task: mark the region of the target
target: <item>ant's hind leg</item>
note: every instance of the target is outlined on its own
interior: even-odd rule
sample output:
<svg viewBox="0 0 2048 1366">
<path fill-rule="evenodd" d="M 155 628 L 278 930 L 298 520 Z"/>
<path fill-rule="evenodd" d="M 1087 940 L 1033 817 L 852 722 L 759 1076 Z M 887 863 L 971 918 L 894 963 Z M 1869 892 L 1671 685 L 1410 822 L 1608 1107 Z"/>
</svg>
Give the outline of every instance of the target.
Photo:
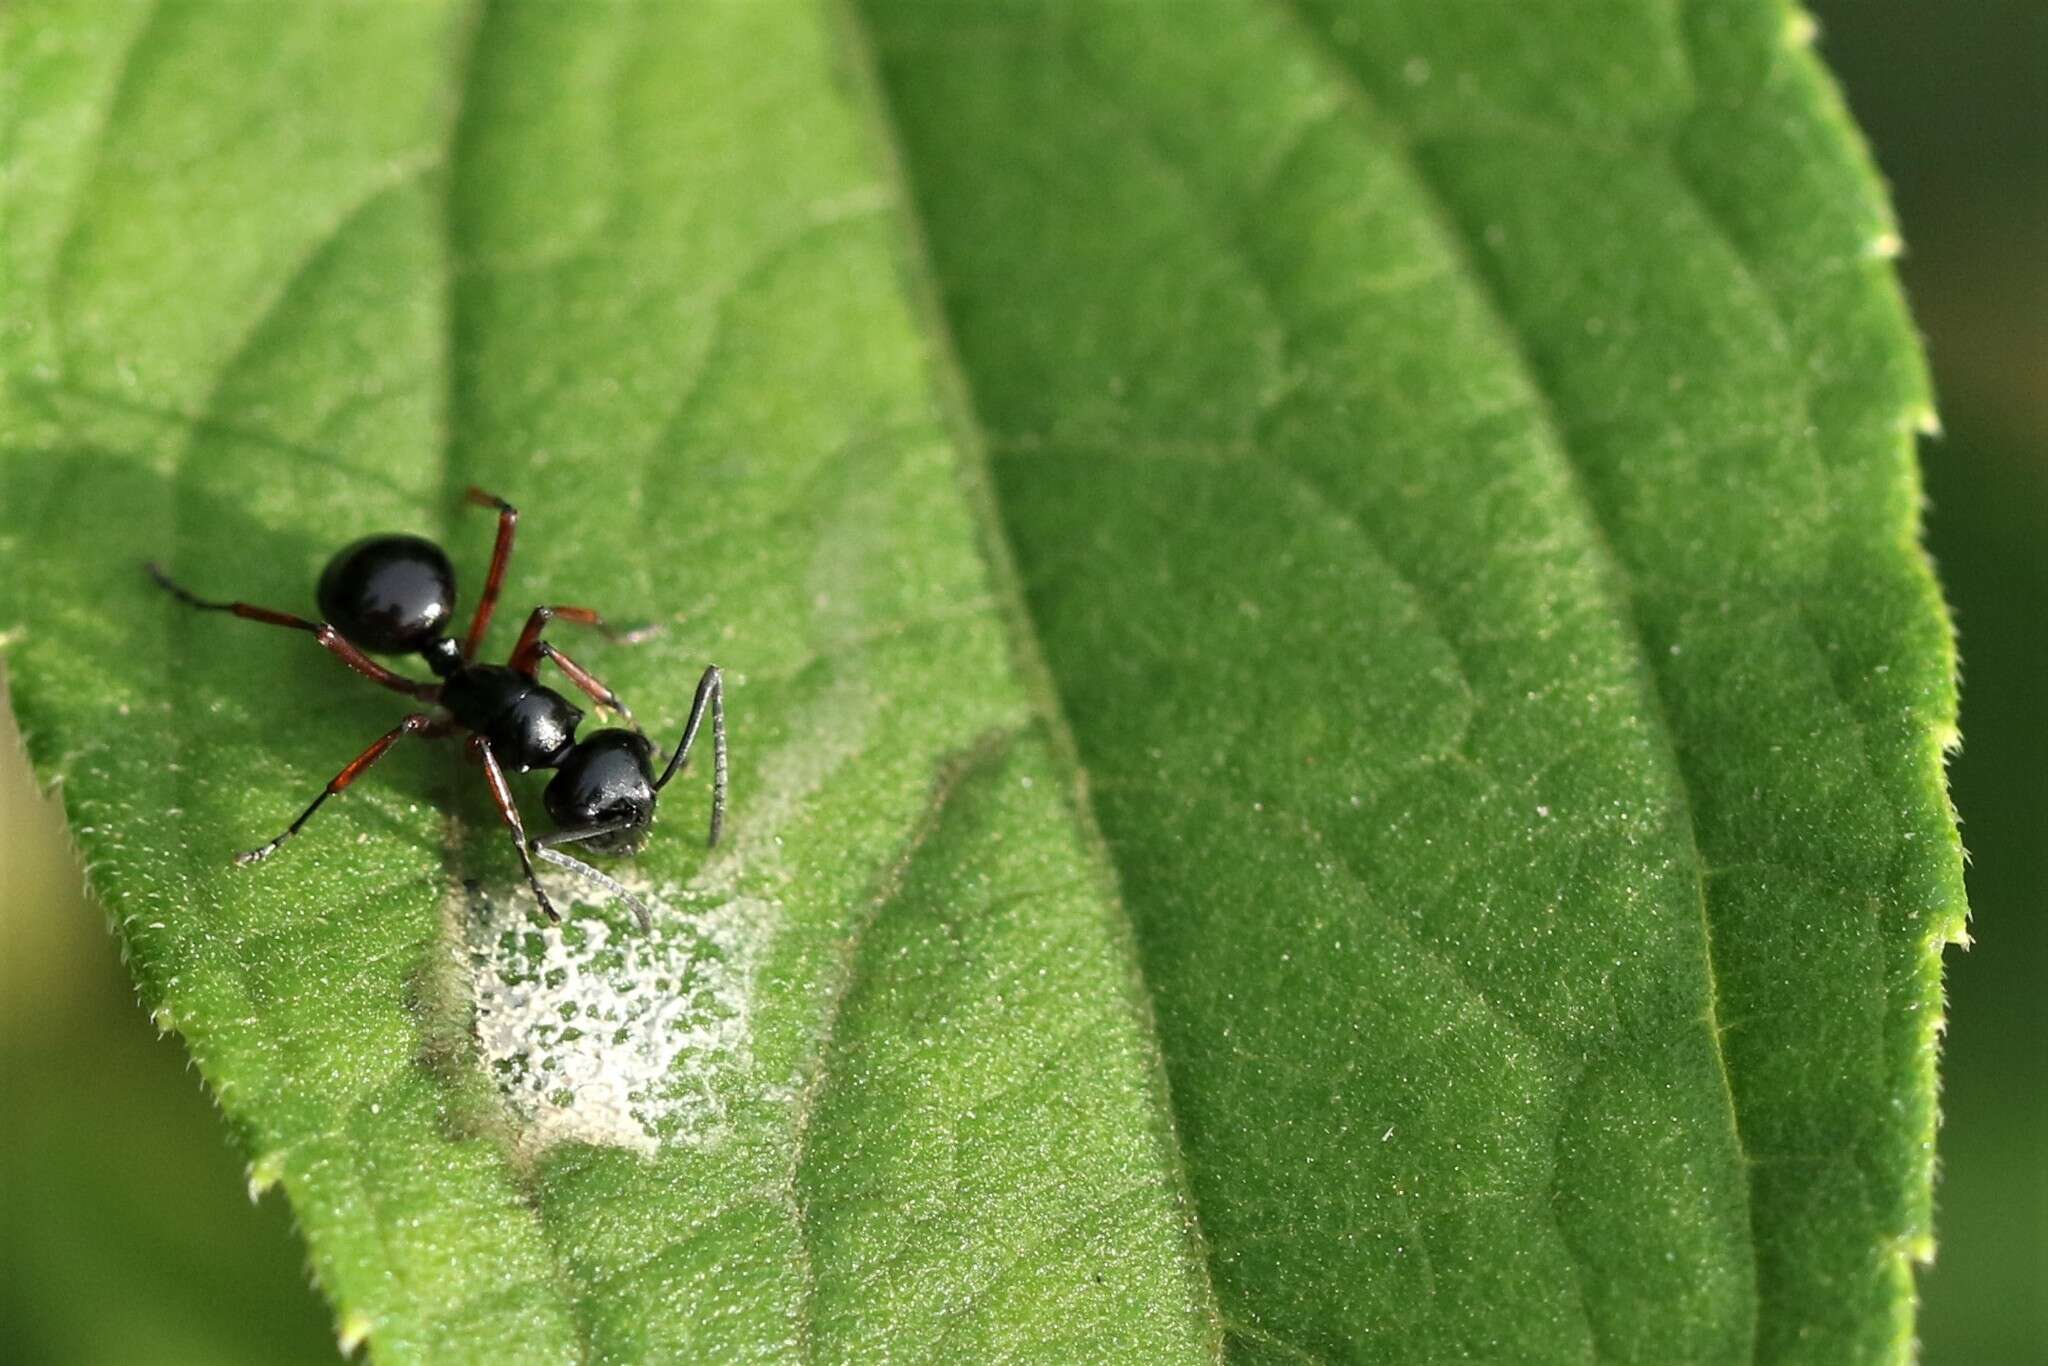
<svg viewBox="0 0 2048 1366">
<path fill-rule="evenodd" d="M 480 736 L 473 736 L 470 742 L 472 752 L 480 758 L 495 803 L 512 836 L 525 875 L 543 912 L 551 923 L 559 924 L 561 918 L 539 881 L 529 851 L 529 842 L 511 792 L 502 770 L 487 740 Z"/>
<path fill-rule="evenodd" d="M 466 489 L 466 500 L 475 505 L 498 510 L 498 524 L 490 566 L 464 643 L 464 657 L 472 660 L 476 658 L 499 598 L 513 548 L 519 512 L 511 503 L 475 486 Z"/>
<path fill-rule="evenodd" d="M 145 565 L 146 570 L 157 584 L 179 601 L 198 610 L 226 612 L 241 618 L 311 633 L 318 643 L 359 674 L 382 686 L 418 699 L 432 700 L 438 696 L 438 685 L 416 681 L 378 664 L 351 643 L 332 625 L 239 601 L 214 601 L 201 598 L 171 578 L 154 562 Z"/>
<path fill-rule="evenodd" d="M 445 728 L 445 723 L 438 723 L 425 713 L 413 713 L 404 718 L 400 724 L 374 742 L 339 772 L 313 801 L 285 831 L 265 844 L 237 855 L 233 862 L 244 865 L 262 861 L 274 853 L 290 838 L 298 833 L 327 799 L 345 790 L 363 772 L 375 763 L 400 739 L 408 735 L 432 735 Z"/>
</svg>

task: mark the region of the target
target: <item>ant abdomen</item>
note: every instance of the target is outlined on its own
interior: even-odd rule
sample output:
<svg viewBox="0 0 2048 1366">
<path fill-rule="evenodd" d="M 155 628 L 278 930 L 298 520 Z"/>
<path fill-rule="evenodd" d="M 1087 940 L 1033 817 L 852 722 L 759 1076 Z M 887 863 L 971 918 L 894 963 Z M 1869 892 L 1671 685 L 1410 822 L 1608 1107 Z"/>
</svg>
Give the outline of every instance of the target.
<svg viewBox="0 0 2048 1366">
<path fill-rule="evenodd" d="M 446 553 L 433 542 L 413 534 L 383 534 L 360 539 L 335 554 L 318 581 L 317 598 L 323 617 L 355 645 L 371 652 L 392 654 L 418 652 L 443 635 L 456 601 L 455 573 Z"/>
</svg>

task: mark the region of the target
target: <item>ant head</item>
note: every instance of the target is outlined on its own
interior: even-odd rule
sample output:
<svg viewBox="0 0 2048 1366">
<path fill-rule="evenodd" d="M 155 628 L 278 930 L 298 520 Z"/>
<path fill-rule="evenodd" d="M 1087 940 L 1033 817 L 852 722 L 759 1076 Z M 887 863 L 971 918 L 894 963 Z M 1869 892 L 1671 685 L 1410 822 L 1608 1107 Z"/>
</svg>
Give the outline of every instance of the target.
<svg viewBox="0 0 2048 1366">
<path fill-rule="evenodd" d="M 581 840 L 601 852 L 633 854 L 645 844 L 655 811 L 657 790 L 652 767 L 655 747 L 642 735 L 622 729 L 599 729 L 578 741 L 563 759 L 543 795 L 544 805 L 563 833 L 593 831 Z"/>
</svg>

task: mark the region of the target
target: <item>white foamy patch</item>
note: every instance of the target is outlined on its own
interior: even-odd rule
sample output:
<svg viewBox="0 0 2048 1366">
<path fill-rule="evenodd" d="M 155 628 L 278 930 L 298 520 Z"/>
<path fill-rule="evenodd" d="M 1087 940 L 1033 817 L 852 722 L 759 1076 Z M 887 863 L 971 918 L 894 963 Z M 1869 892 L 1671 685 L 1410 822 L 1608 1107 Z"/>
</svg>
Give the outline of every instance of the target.
<svg viewBox="0 0 2048 1366">
<path fill-rule="evenodd" d="M 520 1147 L 532 1155 L 564 1140 L 627 1149 L 652 1156 L 663 1143 L 707 1144 L 724 1132 L 728 1092 L 748 1057 L 750 978 L 778 909 L 771 903 L 721 890 L 660 886 L 629 871 L 620 879 L 653 910 L 654 927 L 643 934 L 629 910 L 600 888 L 566 873 L 543 873 L 543 882 L 565 916 L 559 927 L 541 921 L 524 886 L 463 896 L 463 931 L 457 952 L 469 985 L 479 1055 L 521 1126 Z"/>
</svg>

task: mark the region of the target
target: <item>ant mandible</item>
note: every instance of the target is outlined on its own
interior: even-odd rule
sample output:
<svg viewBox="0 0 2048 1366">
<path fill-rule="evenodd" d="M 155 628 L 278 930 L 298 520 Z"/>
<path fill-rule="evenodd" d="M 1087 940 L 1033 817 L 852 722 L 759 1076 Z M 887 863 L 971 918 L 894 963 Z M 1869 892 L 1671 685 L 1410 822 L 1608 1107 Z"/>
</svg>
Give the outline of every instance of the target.
<svg viewBox="0 0 2048 1366">
<path fill-rule="evenodd" d="M 302 829 L 326 800 L 345 789 L 404 736 L 436 737 L 466 729 L 470 754 L 480 763 L 499 813 L 511 834 L 527 880 L 550 922 L 561 919 L 535 873 L 532 854 L 586 875 L 629 903 L 646 929 L 650 918 L 645 907 L 618 883 L 554 847 L 579 842 L 607 852 L 632 854 L 645 845 L 659 792 L 685 765 L 708 707 L 712 725 L 714 764 L 709 843 L 715 847 L 721 835 L 727 786 L 727 756 L 720 669 L 710 665 L 701 677 L 680 742 L 658 778 L 654 773 L 655 750 L 622 700 L 596 677 L 541 636 L 549 621 L 557 619 L 594 627 L 619 640 L 595 610 L 570 605 L 535 607 L 505 665 L 474 662 L 499 599 L 519 516 L 511 503 L 471 486 L 466 499 L 498 512 L 496 540 L 484 588 L 462 642 L 445 633 L 456 602 L 454 571 L 446 553 L 432 541 L 409 534 L 381 534 L 358 540 L 335 554 L 320 578 L 316 595 L 323 622 L 238 601 L 203 600 L 151 563 L 145 567 L 161 588 L 191 607 L 308 632 L 346 665 L 379 685 L 437 706 L 437 712 L 415 711 L 357 755 L 279 836 L 234 858 L 238 865 L 265 860 Z M 537 769 L 556 769 L 542 799 L 558 830 L 529 840 L 505 775 Z M 600 707 L 617 712 L 633 729 L 605 728 L 576 739 L 583 711 L 535 677 L 540 662 L 548 660 Z M 426 684 L 396 673 L 367 655 L 418 653 L 440 681 Z"/>
</svg>

